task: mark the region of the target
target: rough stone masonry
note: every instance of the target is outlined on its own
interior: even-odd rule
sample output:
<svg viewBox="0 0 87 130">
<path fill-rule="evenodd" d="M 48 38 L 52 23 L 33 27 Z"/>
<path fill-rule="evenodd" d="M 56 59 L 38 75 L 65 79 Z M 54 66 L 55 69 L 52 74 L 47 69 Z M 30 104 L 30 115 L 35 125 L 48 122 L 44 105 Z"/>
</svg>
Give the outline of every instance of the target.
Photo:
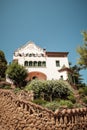
<svg viewBox="0 0 87 130">
<path fill-rule="evenodd" d="M 24 100 L 18 99 L 15 96 L 12 92 L 8 90 L 4 90 L 0 89 L 0 130 L 87 130 L 87 108 L 69 109 L 64 109 L 60 111 L 58 110 L 55 112 L 53 112 L 47 109 L 40 106 Z"/>
</svg>

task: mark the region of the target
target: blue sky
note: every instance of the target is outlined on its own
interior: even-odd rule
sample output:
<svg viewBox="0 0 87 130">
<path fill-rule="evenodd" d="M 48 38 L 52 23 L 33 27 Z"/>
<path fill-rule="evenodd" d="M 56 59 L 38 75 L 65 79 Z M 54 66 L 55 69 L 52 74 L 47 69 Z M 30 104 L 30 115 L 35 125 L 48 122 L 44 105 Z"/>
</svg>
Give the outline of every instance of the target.
<svg viewBox="0 0 87 130">
<path fill-rule="evenodd" d="M 3 50 L 6 56 L 7 61 L 10 62 L 12 61 L 13 52 L 18 48 L 23 45 L 28 41 L 33 41 L 38 45 L 43 48 L 46 48 L 48 52 L 49 51 L 56 51 L 61 52 L 68 51 L 69 53 L 68 57 L 70 62 L 72 62 L 73 65 L 77 63 L 78 55 L 76 51 L 76 49 L 78 46 L 83 44 L 83 38 L 80 31 L 87 30 L 87 0 L 0 0 L 0 50 Z M 81 71 L 82 76 L 83 75 L 84 80 L 87 84 L 87 70 Z"/>
</svg>

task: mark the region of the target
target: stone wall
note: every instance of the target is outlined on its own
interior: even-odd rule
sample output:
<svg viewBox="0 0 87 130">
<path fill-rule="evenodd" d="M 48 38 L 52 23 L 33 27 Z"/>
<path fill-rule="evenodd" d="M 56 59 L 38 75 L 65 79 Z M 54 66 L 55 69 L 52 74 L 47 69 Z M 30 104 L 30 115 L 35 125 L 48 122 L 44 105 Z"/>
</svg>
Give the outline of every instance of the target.
<svg viewBox="0 0 87 130">
<path fill-rule="evenodd" d="M 23 90 L 22 90 L 18 92 L 17 91 L 16 95 L 19 100 L 20 100 L 33 101 L 34 99 L 34 94 L 32 90 L 31 91 L 27 91 L 27 92 Z"/>
<path fill-rule="evenodd" d="M 8 90 L 4 90 L 0 89 L 0 130 L 87 130 L 87 108 L 69 109 L 57 110 L 54 112 L 52 112 L 52 111 L 35 104 L 31 103 L 31 102 L 19 99 L 16 98 L 14 94 L 10 91 Z"/>
</svg>

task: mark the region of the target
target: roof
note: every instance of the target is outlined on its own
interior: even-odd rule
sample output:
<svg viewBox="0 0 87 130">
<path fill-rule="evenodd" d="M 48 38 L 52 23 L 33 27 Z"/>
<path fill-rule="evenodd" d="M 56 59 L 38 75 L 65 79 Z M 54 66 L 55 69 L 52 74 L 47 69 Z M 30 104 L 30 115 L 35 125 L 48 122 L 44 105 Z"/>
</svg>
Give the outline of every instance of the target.
<svg viewBox="0 0 87 130">
<path fill-rule="evenodd" d="M 37 48 L 38 51 L 43 51 L 46 55 L 48 57 L 67 57 L 67 56 L 69 52 L 50 52 L 46 51 L 46 49 L 41 48 L 34 43 L 35 42 L 29 41 L 28 42 L 16 50 L 14 51 L 17 52 L 18 52 L 22 50 L 22 51 L 26 49 L 28 50 L 33 48 Z"/>
<path fill-rule="evenodd" d="M 49 57 L 67 57 L 67 56 L 69 52 L 46 52 L 46 55 Z"/>
<path fill-rule="evenodd" d="M 29 49 L 36 48 L 39 50 L 44 50 L 38 46 L 32 41 L 28 41 L 28 42 L 17 49 L 16 48 L 15 52 L 20 51 L 25 49 Z"/>
<path fill-rule="evenodd" d="M 61 69 L 57 71 L 61 72 L 66 71 L 72 73 L 74 72 L 69 68 L 65 67 L 66 68 L 61 68 Z"/>
</svg>

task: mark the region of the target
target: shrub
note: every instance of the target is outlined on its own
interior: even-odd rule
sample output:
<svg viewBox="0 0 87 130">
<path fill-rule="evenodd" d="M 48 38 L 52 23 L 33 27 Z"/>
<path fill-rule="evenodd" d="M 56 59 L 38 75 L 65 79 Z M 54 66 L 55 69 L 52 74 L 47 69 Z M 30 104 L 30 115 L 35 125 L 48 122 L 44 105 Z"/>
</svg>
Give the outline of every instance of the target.
<svg viewBox="0 0 87 130">
<path fill-rule="evenodd" d="M 61 98 L 66 99 L 70 92 L 69 85 L 67 84 L 63 81 L 54 80 L 42 81 L 38 80 L 35 80 L 31 81 L 31 83 L 27 86 L 26 86 L 25 90 L 30 91 L 28 90 L 33 90 L 35 95 L 35 98 L 41 98 L 41 97 L 46 100 L 48 101 L 52 101 L 56 98 Z"/>
<path fill-rule="evenodd" d="M 68 97 L 68 98 L 72 103 L 76 103 L 76 100 L 73 94 L 70 94 Z"/>
<path fill-rule="evenodd" d="M 86 95 L 87 97 L 87 87 L 83 87 L 85 88 L 80 88 L 79 90 L 79 94 L 83 95 L 84 97 Z"/>
<path fill-rule="evenodd" d="M 68 83 L 67 85 L 64 81 L 58 80 L 60 81 L 57 80 L 55 81 L 54 82 L 53 90 L 54 94 L 53 92 L 53 97 L 57 98 L 61 98 L 64 99 L 69 95 L 70 91 L 68 87 Z"/>
<path fill-rule="evenodd" d="M 19 92 L 20 91 L 22 90 L 19 88 L 15 88 L 14 91 L 15 94 Z"/>
<path fill-rule="evenodd" d="M 40 98 L 40 96 L 43 90 L 43 85 L 42 81 L 38 80 L 32 80 L 30 84 L 25 87 L 25 90 L 28 91 L 33 90 L 35 97 L 36 98 Z"/>
<path fill-rule="evenodd" d="M 61 107 L 64 107 L 73 108 L 73 103 L 71 101 L 65 100 L 60 100 L 59 102 L 57 101 L 53 101 L 45 104 L 45 107 L 52 110 L 53 111 L 55 111 L 57 109 L 61 109 Z"/>
<path fill-rule="evenodd" d="M 87 103 L 87 98 L 85 97 L 84 96 L 83 101 L 86 105 Z"/>
<path fill-rule="evenodd" d="M 11 89 L 11 86 L 4 86 L 4 89 Z"/>
<path fill-rule="evenodd" d="M 47 101 L 40 99 L 36 99 L 33 101 L 32 102 L 37 104 L 43 106 L 47 103 Z"/>
<path fill-rule="evenodd" d="M 7 88 L 10 88 L 11 86 L 11 84 L 5 81 L 1 81 L 0 84 L 0 88 L 6 88 L 6 86 L 9 86 Z"/>
<path fill-rule="evenodd" d="M 84 89 L 82 88 L 79 89 L 79 94 L 84 95 Z"/>
<path fill-rule="evenodd" d="M 52 102 L 50 102 L 45 105 L 45 107 L 53 111 L 54 111 L 60 107 L 60 104 L 58 102 L 54 101 Z"/>
<path fill-rule="evenodd" d="M 87 87 L 84 87 L 84 93 L 87 97 Z"/>
<path fill-rule="evenodd" d="M 76 108 L 82 108 L 82 105 L 78 103 L 77 103 L 73 106 Z"/>
<path fill-rule="evenodd" d="M 73 108 L 73 103 L 71 101 L 67 100 L 61 100 L 60 103 L 61 106 L 67 106 L 69 108 Z"/>
</svg>

